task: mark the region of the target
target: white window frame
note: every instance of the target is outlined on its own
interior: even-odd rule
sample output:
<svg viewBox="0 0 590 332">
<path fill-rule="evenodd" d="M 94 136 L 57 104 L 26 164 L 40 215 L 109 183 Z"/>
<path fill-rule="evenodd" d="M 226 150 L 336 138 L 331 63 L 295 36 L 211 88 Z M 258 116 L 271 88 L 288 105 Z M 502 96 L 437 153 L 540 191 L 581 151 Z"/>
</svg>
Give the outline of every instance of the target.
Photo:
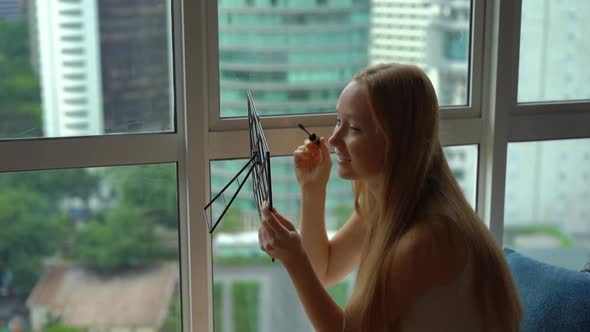
<svg viewBox="0 0 590 332">
<path fill-rule="evenodd" d="M 151 134 L 113 135 L 82 137 L 58 137 L 54 138 L 7 140 L 0 141 L 0 172 L 26 171 L 160 163 L 176 163 L 178 172 L 179 236 L 181 280 L 182 324 L 184 331 L 203 331 L 212 330 L 212 293 L 209 287 L 212 283 L 210 264 L 211 251 L 210 240 L 202 216 L 202 208 L 207 197 L 205 189 L 208 185 L 206 179 L 208 164 L 205 157 L 206 125 L 207 93 L 206 66 L 202 65 L 205 27 L 199 17 L 204 16 L 204 1 L 171 0 L 174 19 L 172 23 L 174 47 L 174 77 L 176 108 L 176 132 Z M 197 31 L 202 33 L 190 34 L 186 31 Z"/>
</svg>

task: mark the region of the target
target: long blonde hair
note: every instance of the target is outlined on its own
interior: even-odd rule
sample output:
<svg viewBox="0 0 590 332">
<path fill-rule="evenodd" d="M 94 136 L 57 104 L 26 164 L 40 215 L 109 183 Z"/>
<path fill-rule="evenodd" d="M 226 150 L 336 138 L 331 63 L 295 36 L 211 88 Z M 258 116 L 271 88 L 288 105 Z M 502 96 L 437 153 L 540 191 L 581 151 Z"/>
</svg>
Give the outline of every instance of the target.
<svg viewBox="0 0 590 332">
<path fill-rule="evenodd" d="M 359 315 L 356 324 L 359 331 L 382 331 L 388 314 L 387 298 L 396 294 L 386 294 L 387 270 L 396 244 L 401 236 L 428 211 L 420 211 L 428 202 L 437 201 L 441 210 L 434 213 L 442 214 L 464 236 L 466 247 L 470 253 L 474 274 L 474 299 L 478 305 L 482 319 L 482 331 L 492 326 L 503 331 L 517 331 L 523 314 L 517 291 L 502 251 L 496 241 L 466 200 L 446 161 L 438 136 L 439 110 L 435 91 L 430 81 L 423 71 L 416 66 L 397 64 L 389 64 L 369 67 L 355 75 L 354 80 L 364 86 L 378 131 L 385 137 L 384 185 L 380 197 L 372 196 L 363 182 L 354 180 L 355 209 L 366 222 L 367 230 L 363 248 L 363 258 L 359 268 L 352 296 L 346 309 L 353 309 Z"/>
</svg>

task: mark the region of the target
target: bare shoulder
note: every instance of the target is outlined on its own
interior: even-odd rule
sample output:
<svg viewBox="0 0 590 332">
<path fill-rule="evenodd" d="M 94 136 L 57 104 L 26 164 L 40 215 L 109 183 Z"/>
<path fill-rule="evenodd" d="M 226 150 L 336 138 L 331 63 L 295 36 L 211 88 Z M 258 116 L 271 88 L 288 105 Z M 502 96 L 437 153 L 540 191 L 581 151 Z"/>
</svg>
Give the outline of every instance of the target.
<svg viewBox="0 0 590 332">
<path fill-rule="evenodd" d="M 467 260 L 467 251 L 464 237 L 452 220 L 441 216 L 429 217 L 422 219 L 410 228 L 400 239 L 393 253 L 391 273 L 405 275 L 406 285 L 411 287 L 407 291 L 414 291 L 416 297 L 428 288 L 444 285 L 458 277 L 463 270 Z"/>
</svg>

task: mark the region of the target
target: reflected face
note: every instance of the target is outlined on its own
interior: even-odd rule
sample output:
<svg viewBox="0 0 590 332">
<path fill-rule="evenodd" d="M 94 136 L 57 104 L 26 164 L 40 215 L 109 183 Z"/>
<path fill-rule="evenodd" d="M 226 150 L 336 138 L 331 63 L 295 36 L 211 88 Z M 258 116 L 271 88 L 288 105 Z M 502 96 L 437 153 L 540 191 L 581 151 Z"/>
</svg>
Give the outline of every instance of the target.
<svg viewBox="0 0 590 332">
<path fill-rule="evenodd" d="M 368 181 L 378 179 L 381 175 L 383 167 L 385 148 L 385 138 L 379 133 L 371 113 L 368 95 L 364 87 L 356 81 L 352 81 L 344 88 L 337 105 L 337 122 L 332 135 L 329 139 L 329 143 L 334 149 L 337 156 L 337 168 L 338 174 L 341 178 L 353 180 L 363 180 Z"/>
</svg>

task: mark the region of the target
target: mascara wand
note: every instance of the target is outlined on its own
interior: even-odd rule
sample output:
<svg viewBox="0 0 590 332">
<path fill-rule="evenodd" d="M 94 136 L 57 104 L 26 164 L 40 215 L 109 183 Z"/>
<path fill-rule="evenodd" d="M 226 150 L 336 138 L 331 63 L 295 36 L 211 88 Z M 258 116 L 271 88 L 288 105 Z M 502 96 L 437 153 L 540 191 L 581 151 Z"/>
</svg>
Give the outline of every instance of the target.
<svg viewBox="0 0 590 332">
<path fill-rule="evenodd" d="M 313 142 L 317 145 L 319 146 L 320 145 L 320 141 L 315 133 L 309 133 L 309 132 L 302 124 L 298 124 L 298 127 L 307 133 L 308 135 L 309 140 Z"/>
</svg>

